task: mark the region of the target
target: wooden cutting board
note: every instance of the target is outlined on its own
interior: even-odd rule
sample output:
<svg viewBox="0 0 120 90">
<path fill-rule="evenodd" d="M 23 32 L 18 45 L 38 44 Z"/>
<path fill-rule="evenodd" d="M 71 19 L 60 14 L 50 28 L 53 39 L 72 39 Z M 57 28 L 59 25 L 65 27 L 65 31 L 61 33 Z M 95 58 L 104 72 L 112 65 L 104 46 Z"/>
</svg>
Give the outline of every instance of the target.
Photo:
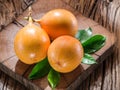
<svg viewBox="0 0 120 90">
<path fill-rule="evenodd" d="M 78 12 L 76 11 L 74 11 L 74 9 L 65 3 L 61 0 L 49 0 L 45 1 L 41 0 L 39 0 L 33 4 L 32 7 L 33 13 L 32 17 L 37 19 L 42 17 L 47 11 L 57 8 L 63 8 L 68 10 L 72 12 L 77 18 L 79 25 L 79 29 L 85 29 L 89 27 L 91 27 L 93 31 L 94 34 L 100 34 L 105 36 L 106 38 L 106 43 L 104 47 L 92 55 L 96 60 L 98 63 L 99 64 L 89 65 L 83 64 L 79 65 L 79 67 L 73 71 L 69 73 L 63 74 L 61 74 L 61 79 L 59 84 L 56 89 L 59 90 L 75 90 L 75 89 L 81 82 L 86 79 L 88 75 L 94 71 L 97 66 L 104 61 L 106 57 L 112 53 L 113 47 L 115 42 L 114 35 L 98 24 L 90 19 L 83 16 Z M 18 30 L 20 30 L 23 26 L 27 24 L 27 20 L 26 22 L 23 18 L 28 15 L 28 10 L 26 10 L 23 14 L 18 17 L 14 22 L 10 24 L 6 27 L 0 32 L 0 69 L 7 74 L 24 85 L 30 90 L 50 90 L 50 88 L 49 84 L 47 80 L 47 76 L 44 77 L 40 79 L 34 80 L 28 80 L 28 75 L 31 71 L 34 65 L 27 65 L 19 61 L 19 60 L 15 54 L 14 50 L 13 45 L 14 38 Z"/>
</svg>

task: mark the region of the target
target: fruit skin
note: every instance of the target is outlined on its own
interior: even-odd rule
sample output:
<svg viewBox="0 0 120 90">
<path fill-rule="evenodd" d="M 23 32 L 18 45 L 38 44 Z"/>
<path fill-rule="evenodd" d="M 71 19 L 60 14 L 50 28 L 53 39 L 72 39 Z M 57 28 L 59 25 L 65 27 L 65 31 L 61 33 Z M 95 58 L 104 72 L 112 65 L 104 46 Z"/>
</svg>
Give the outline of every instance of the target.
<svg viewBox="0 0 120 90">
<path fill-rule="evenodd" d="M 20 60 L 24 63 L 29 64 L 37 63 L 38 62 L 46 57 L 48 48 L 50 44 L 50 40 L 46 32 L 42 29 L 36 26 L 31 22 L 29 22 L 29 24 L 25 26 L 25 27 L 20 30 L 19 31 L 16 35 L 14 41 L 14 47 L 16 54 Z"/>
<path fill-rule="evenodd" d="M 52 40 L 53 40 L 58 37 L 62 35 L 69 35 L 74 36 L 76 33 L 78 29 L 78 24 L 75 16 L 70 12 L 64 9 L 56 9 L 52 10 L 45 14 L 40 20 L 36 20 L 36 22 L 38 22 L 42 28 L 46 31 L 51 39 Z"/>
<path fill-rule="evenodd" d="M 62 35 L 64 36 L 61 36 L 54 40 L 51 44 L 48 49 L 48 60 L 52 68 L 57 71 L 63 73 L 67 73 L 72 71 L 77 67 L 78 67 L 81 62 L 82 58 L 83 58 L 83 54 L 84 52 L 81 44 L 77 39 L 67 35 Z"/>
</svg>

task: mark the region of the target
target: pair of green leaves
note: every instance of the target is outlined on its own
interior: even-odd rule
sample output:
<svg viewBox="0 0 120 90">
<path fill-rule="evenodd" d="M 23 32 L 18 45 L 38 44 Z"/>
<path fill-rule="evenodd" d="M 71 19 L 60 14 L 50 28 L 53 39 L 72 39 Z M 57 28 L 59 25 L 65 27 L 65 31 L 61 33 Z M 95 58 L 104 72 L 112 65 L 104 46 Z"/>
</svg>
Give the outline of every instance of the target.
<svg viewBox="0 0 120 90">
<path fill-rule="evenodd" d="M 29 75 L 29 79 L 37 79 L 42 77 L 48 74 L 47 78 L 53 90 L 56 86 L 57 86 L 60 80 L 60 74 L 61 73 L 57 72 L 50 67 L 49 63 L 47 58 L 46 58 L 40 62 L 36 64 Z"/>
<path fill-rule="evenodd" d="M 106 39 L 104 36 L 100 35 L 93 35 L 92 30 L 91 28 L 88 28 L 84 30 L 79 30 L 77 34 L 74 36 L 82 43 L 83 49 L 84 47 L 84 52 L 85 52 L 84 56 L 82 60 L 82 63 L 89 64 L 93 64 L 97 62 L 95 60 L 90 54 L 95 52 L 102 48 L 104 46 Z"/>
<path fill-rule="evenodd" d="M 84 56 L 82 60 L 82 63 L 87 64 L 94 64 L 96 63 L 95 59 L 89 54 L 96 52 L 97 51 L 104 46 L 106 38 L 104 36 L 100 35 L 93 35 L 92 33 L 92 29 L 90 28 L 88 28 L 84 30 L 79 30 L 77 34 L 75 35 L 75 39 L 76 38 L 81 42 L 84 49 Z M 32 70 L 29 76 L 29 79 L 35 79 L 40 78 L 48 74 L 47 78 L 49 83 L 50 83 L 50 85 L 52 88 L 53 89 L 57 86 L 60 80 L 60 73 L 52 69 L 50 66 L 47 58 L 45 58 L 45 59 L 35 65 L 35 66 Z"/>
</svg>

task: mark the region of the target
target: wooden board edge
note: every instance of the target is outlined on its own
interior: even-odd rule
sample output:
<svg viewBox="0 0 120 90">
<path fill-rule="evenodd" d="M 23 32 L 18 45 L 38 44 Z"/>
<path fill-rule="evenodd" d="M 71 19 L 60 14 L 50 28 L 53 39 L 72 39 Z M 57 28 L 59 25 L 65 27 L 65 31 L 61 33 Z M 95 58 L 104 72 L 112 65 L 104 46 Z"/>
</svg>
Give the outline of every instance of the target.
<svg viewBox="0 0 120 90">
<path fill-rule="evenodd" d="M 43 89 L 37 86 L 28 80 L 24 78 L 20 75 L 16 74 L 11 70 L 6 67 L 6 66 L 1 63 L 0 64 L 0 70 L 4 72 L 6 74 L 12 78 L 16 80 L 20 83 L 26 87 L 27 87 L 28 90 L 43 90 Z M 9 75 L 8 73 L 9 71 Z M 1 69 L 1 67 L 2 67 L 2 68 Z"/>
</svg>

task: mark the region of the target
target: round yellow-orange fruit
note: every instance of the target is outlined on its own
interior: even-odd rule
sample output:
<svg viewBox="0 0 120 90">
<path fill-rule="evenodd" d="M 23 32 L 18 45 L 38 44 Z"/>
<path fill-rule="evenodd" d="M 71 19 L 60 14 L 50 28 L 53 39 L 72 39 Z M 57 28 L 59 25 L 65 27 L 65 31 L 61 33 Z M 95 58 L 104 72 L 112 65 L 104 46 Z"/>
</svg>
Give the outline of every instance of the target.
<svg viewBox="0 0 120 90">
<path fill-rule="evenodd" d="M 72 71 L 80 65 L 78 64 L 80 64 L 83 57 L 83 52 L 84 54 L 83 48 L 80 42 L 75 38 L 67 35 L 62 35 L 64 36 L 61 36 L 54 40 L 51 44 L 48 49 L 48 60 L 52 68 L 57 71 L 63 73 L 67 73 Z"/>
<path fill-rule="evenodd" d="M 62 35 L 69 35 L 74 36 L 76 33 L 78 29 L 78 23 L 76 18 L 70 11 L 63 9 L 56 9 L 52 10 L 46 13 L 40 20 L 36 20 L 40 25 L 48 34 L 51 39 L 52 40 L 53 40 L 58 37 Z"/>
<path fill-rule="evenodd" d="M 46 57 L 48 48 L 50 44 L 50 40 L 49 37 L 45 31 L 32 23 L 33 22 L 29 22 L 29 24 L 25 26 L 25 27 L 18 31 L 18 32 L 15 37 L 14 42 L 14 46 L 15 52 L 18 57 L 23 63 L 27 64 L 31 64 L 36 63 L 40 61 Z"/>
</svg>

